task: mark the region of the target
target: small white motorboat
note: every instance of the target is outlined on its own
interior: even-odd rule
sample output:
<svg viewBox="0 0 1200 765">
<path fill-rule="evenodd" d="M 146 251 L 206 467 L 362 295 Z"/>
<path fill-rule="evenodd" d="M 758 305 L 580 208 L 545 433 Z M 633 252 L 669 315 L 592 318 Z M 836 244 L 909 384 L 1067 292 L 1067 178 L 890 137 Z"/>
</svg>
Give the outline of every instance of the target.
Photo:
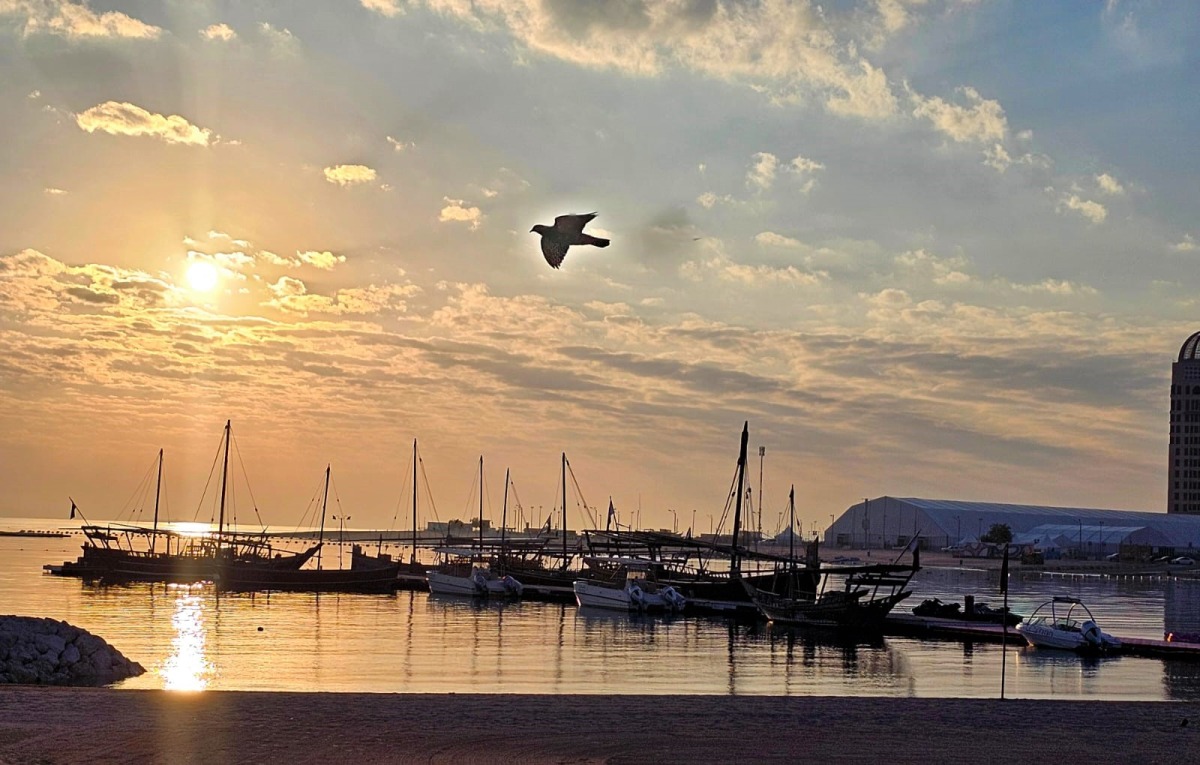
<svg viewBox="0 0 1200 765">
<path fill-rule="evenodd" d="M 522 593 L 523 585 L 511 575 L 499 575 L 484 563 L 458 560 L 427 571 L 426 576 L 430 592 L 437 595 L 449 595 L 470 597 L 499 598 L 518 598 Z"/>
<path fill-rule="evenodd" d="M 1060 649 L 1086 653 L 1101 653 L 1119 648 L 1121 644 L 1119 639 L 1100 630 L 1090 610 L 1075 597 L 1057 596 L 1038 607 L 1031 615 L 1016 626 L 1016 630 L 1024 637 L 1030 646 Z"/>
<path fill-rule="evenodd" d="M 651 577 L 648 564 L 632 561 L 621 566 L 624 576 L 620 581 L 578 580 L 572 583 L 578 606 L 640 612 L 658 611 L 663 612 L 681 612 L 686 605 L 686 598 L 673 587 L 660 584 Z"/>
</svg>

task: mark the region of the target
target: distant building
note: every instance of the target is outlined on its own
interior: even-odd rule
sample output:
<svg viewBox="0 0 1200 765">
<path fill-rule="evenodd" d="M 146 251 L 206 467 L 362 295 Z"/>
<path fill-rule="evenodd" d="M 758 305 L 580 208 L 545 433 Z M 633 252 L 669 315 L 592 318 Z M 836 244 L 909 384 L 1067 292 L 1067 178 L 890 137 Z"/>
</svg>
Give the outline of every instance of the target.
<svg viewBox="0 0 1200 765">
<path fill-rule="evenodd" d="M 1167 513 L 1200 514 L 1200 331 L 1189 337 L 1181 347 L 1177 361 L 1172 366 Z"/>
<path fill-rule="evenodd" d="M 920 537 L 922 547 L 936 549 L 978 545 L 981 538 L 996 524 L 1008 525 L 1016 544 L 1059 550 L 1064 557 L 1096 559 L 1129 547 L 1143 548 L 1147 553 L 1200 556 L 1200 516 L 1169 515 L 1165 513 L 1087 508 L 1058 507 L 884 496 L 851 505 L 826 531 L 824 543 L 827 547 L 897 550 L 907 545 L 914 536 Z"/>
</svg>

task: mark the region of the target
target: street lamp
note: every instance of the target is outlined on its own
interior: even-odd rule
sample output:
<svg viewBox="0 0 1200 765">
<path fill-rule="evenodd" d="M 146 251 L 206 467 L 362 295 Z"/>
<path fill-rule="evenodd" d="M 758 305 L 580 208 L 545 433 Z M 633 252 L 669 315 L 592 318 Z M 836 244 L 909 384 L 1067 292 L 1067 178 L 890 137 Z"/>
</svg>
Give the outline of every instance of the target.
<svg viewBox="0 0 1200 765">
<path fill-rule="evenodd" d="M 339 521 L 339 568 L 342 568 L 343 536 L 344 521 L 350 521 L 350 516 L 346 515 L 340 516 L 334 514 L 333 519 Z"/>
<path fill-rule="evenodd" d="M 864 533 L 864 539 L 865 547 L 869 552 L 870 548 L 870 540 L 869 531 L 870 527 L 869 508 L 869 498 L 864 497 L 863 518 L 861 523 Z"/>
<path fill-rule="evenodd" d="M 677 533 L 677 510 L 668 508 L 668 511 L 672 514 L 673 518 L 672 533 Z"/>
</svg>

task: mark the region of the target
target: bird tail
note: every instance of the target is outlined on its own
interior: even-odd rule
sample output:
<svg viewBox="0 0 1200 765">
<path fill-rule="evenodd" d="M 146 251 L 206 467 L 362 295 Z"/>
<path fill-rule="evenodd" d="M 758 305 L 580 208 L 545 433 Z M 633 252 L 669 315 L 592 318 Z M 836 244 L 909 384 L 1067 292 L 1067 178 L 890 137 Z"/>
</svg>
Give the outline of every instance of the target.
<svg viewBox="0 0 1200 765">
<path fill-rule="evenodd" d="M 611 240 L 602 238 L 595 237 L 584 233 L 581 238 L 581 244 L 587 244 L 596 246 L 602 248 L 609 246 Z"/>
</svg>

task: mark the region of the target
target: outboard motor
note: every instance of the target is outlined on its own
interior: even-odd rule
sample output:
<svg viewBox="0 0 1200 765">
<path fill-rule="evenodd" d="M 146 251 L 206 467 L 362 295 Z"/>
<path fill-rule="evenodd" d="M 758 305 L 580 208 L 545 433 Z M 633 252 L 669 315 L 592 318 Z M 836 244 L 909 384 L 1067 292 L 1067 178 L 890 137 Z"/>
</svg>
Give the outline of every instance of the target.
<svg viewBox="0 0 1200 765">
<path fill-rule="evenodd" d="M 477 593 L 482 595 L 486 595 L 488 591 L 487 584 L 487 576 L 481 571 L 477 569 L 472 572 L 471 580 Z"/>
<path fill-rule="evenodd" d="M 1098 648 L 1103 644 L 1103 633 L 1093 620 L 1088 620 L 1081 623 L 1080 627 L 1082 636 L 1088 645 L 1088 646 Z"/>
<path fill-rule="evenodd" d="M 502 579 L 505 591 L 519 597 L 523 591 L 523 586 L 520 582 L 510 575 L 506 575 Z"/>
<path fill-rule="evenodd" d="M 667 586 L 661 592 L 662 597 L 672 610 L 678 611 L 682 611 L 686 604 L 686 598 L 673 587 Z"/>
<path fill-rule="evenodd" d="M 643 610 L 645 603 L 645 599 L 644 594 L 640 586 L 633 584 L 627 588 L 631 601 L 639 611 Z"/>
</svg>

